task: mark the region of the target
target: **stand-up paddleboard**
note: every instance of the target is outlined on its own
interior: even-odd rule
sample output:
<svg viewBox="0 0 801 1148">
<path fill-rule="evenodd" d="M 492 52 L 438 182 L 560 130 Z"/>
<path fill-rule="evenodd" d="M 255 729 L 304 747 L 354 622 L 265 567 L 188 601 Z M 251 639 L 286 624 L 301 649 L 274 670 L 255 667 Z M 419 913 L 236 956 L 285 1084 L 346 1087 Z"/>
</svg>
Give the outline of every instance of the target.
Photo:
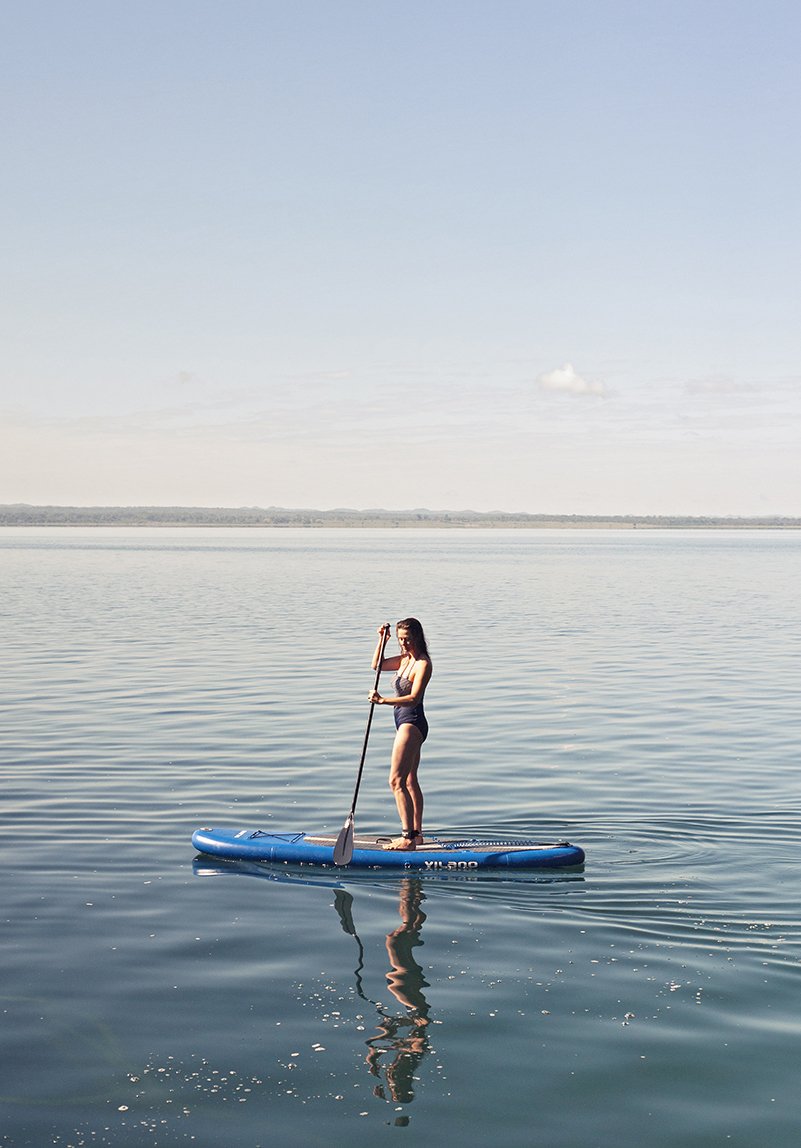
<svg viewBox="0 0 801 1148">
<path fill-rule="evenodd" d="M 543 843 L 520 839 L 494 840 L 427 838 L 423 845 L 409 851 L 385 849 L 391 838 L 358 836 L 353 839 L 353 852 L 348 867 L 430 872 L 447 871 L 473 871 L 487 869 L 528 869 L 574 867 L 584 863 L 585 855 L 581 848 L 564 841 Z M 271 832 L 249 828 L 200 828 L 192 834 L 192 844 L 201 853 L 222 859 L 333 866 L 336 835 L 295 832 Z"/>
</svg>

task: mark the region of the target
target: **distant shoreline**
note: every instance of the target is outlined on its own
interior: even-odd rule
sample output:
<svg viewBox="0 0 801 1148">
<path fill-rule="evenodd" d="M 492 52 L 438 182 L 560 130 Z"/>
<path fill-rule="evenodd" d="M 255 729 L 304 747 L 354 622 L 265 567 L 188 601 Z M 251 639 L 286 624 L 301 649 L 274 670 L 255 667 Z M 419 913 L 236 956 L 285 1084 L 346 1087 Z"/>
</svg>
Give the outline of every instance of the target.
<svg viewBox="0 0 801 1148">
<path fill-rule="evenodd" d="M 177 527 L 363 528 L 426 529 L 432 528 L 515 529 L 736 529 L 744 530 L 801 529 L 801 518 L 778 516 L 757 517 L 524 514 L 497 512 L 407 510 L 403 511 L 338 509 L 326 510 L 245 507 L 239 508 L 169 507 L 87 507 L 14 504 L 0 506 L 0 527 L 25 527 L 29 526 L 68 527 L 74 526 Z"/>
</svg>

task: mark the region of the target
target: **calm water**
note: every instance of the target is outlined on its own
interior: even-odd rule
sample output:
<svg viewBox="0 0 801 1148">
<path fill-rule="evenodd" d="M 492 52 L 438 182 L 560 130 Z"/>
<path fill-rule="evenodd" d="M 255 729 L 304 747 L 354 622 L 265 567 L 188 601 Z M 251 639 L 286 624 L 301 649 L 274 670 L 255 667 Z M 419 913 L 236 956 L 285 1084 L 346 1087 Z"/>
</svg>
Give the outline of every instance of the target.
<svg viewBox="0 0 801 1148">
<path fill-rule="evenodd" d="M 801 801 L 799 797 L 801 606 L 801 533 L 326 531 L 65 529 L 0 532 L 0 626 L 6 682 L 2 724 L 2 1061 L 0 1145 L 146 1145 L 233 1148 L 434 1143 L 447 1136 L 464 1148 L 498 1144 L 560 1148 L 796 1147 L 801 1141 Z M 436 667 L 426 704 L 433 729 L 422 760 L 429 831 L 569 837 L 588 851 L 583 871 L 518 878 L 408 878 L 214 864 L 196 859 L 188 838 L 195 827 L 216 822 L 288 829 L 339 829 L 350 804 L 365 725 L 375 625 L 410 613 L 425 623 Z M 358 830 L 387 832 L 396 826 L 386 782 L 392 715 L 377 710 L 357 814 Z"/>
</svg>

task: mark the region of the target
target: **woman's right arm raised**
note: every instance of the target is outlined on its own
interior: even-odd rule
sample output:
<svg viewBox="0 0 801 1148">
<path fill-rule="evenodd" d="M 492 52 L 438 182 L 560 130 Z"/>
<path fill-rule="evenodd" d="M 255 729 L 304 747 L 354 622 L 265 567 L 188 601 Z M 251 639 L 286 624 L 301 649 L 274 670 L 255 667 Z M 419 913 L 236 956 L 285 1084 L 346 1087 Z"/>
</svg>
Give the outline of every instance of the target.
<svg viewBox="0 0 801 1148">
<path fill-rule="evenodd" d="M 390 627 L 386 624 L 378 628 L 379 638 L 372 659 L 372 670 L 378 669 L 379 660 L 384 643 L 384 637 L 385 633 L 389 637 Z M 398 669 L 402 660 L 400 656 L 386 658 L 385 656 L 380 666 L 382 671 L 389 671 Z"/>
</svg>

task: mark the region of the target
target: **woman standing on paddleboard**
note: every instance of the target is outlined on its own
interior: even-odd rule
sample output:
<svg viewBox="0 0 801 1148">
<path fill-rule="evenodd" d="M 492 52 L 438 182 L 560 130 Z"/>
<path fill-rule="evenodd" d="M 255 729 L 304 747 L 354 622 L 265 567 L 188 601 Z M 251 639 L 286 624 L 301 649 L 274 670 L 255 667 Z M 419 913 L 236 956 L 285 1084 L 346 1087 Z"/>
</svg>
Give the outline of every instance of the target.
<svg viewBox="0 0 801 1148">
<path fill-rule="evenodd" d="M 423 697 L 432 673 L 432 667 L 422 626 L 416 618 L 407 618 L 396 623 L 396 634 L 401 651 L 399 655 L 382 659 L 380 671 L 395 671 L 395 696 L 384 697 L 376 690 L 370 693 L 368 700 L 379 705 L 393 705 L 396 731 L 392 752 L 389 784 L 395 798 L 403 834 L 387 847 L 395 850 L 412 850 L 423 843 L 422 825 L 423 797 L 417 777 L 422 745 L 429 732 L 423 706 Z M 379 641 L 373 656 L 372 669 L 378 670 L 386 625 L 379 628 Z"/>
</svg>

